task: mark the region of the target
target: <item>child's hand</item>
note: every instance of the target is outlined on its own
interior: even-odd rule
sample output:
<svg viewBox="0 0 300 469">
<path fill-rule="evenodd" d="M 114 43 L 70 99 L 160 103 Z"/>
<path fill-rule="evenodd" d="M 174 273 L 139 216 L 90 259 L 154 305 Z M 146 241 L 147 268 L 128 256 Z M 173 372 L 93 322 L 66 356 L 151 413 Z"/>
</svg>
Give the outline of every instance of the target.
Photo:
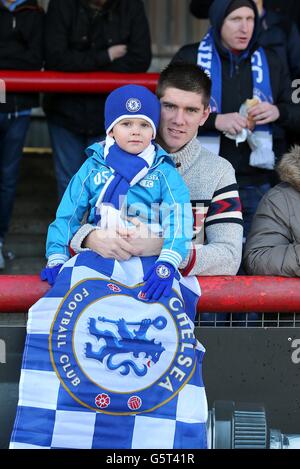
<svg viewBox="0 0 300 469">
<path fill-rule="evenodd" d="M 154 265 L 145 275 L 144 278 L 145 284 L 140 292 L 144 293 L 147 299 L 151 299 L 158 300 L 162 296 L 169 296 L 171 293 L 173 282 L 174 277 L 177 272 L 173 265 L 166 262 L 161 262 L 157 261 Z"/>
<path fill-rule="evenodd" d="M 50 266 L 47 265 L 42 271 L 41 270 L 40 277 L 42 281 L 47 281 L 51 287 L 54 284 L 60 270 L 63 264 L 61 263 L 60 263 L 50 267 Z"/>
</svg>

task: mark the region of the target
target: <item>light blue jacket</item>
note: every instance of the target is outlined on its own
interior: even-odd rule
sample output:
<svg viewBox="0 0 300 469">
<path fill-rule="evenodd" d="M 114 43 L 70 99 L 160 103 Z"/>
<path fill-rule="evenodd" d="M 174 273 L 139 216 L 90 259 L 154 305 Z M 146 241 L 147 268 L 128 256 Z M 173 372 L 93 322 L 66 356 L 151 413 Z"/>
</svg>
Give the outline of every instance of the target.
<svg viewBox="0 0 300 469">
<path fill-rule="evenodd" d="M 171 157 L 160 147 L 156 145 L 156 156 L 153 164 L 144 178 L 129 189 L 122 207 L 122 213 L 129 217 L 138 217 L 142 222 L 147 223 L 152 230 L 157 232 L 159 228 L 164 240 L 163 246 L 159 259 L 171 263 L 176 269 L 182 260 L 186 258 L 192 237 L 193 225 L 193 218 L 189 192 L 182 178 L 177 171 Z M 47 239 L 46 254 L 47 258 L 56 254 L 64 255 L 66 260 L 70 257 L 69 250 L 69 242 L 80 226 L 87 212 L 87 222 L 94 223 L 97 200 L 104 185 L 112 173 L 103 156 L 103 143 L 95 143 L 87 149 L 88 158 L 71 180 L 65 192 L 57 211 L 55 221 L 49 226 Z"/>
</svg>

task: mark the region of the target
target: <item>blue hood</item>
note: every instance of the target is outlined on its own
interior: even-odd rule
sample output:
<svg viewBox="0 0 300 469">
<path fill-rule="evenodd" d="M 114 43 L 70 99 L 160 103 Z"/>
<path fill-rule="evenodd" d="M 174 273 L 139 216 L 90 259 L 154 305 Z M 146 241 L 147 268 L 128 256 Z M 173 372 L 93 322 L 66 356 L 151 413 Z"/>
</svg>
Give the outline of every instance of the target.
<svg viewBox="0 0 300 469">
<path fill-rule="evenodd" d="M 221 29 L 225 18 L 225 14 L 229 6 L 233 0 L 214 0 L 209 10 L 209 17 L 212 28 L 212 32 L 215 43 L 220 52 L 228 54 L 228 50 L 222 45 L 220 34 Z M 251 39 L 247 49 L 243 52 L 243 56 L 253 52 L 257 46 L 257 40 L 259 29 L 259 17 L 256 5 L 253 0 L 248 0 L 253 4 L 253 8 L 255 12 L 255 24 L 252 39 Z"/>
</svg>

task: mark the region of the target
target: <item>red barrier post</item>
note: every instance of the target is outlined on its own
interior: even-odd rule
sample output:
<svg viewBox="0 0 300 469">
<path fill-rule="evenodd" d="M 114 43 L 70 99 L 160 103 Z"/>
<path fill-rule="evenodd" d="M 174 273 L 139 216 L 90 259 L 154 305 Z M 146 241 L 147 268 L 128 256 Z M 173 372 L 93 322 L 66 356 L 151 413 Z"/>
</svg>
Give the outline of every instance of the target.
<svg viewBox="0 0 300 469">
<path fill-rule="evenodd" d="M 198 311 L 243 312 L 300 312 L 300 296 L 299 279 L 295 278 L 290 279 L 278 277 L 215 276 L 198 278 L 202 290 L 202 294 L 198 306 Z M 145 73 L 137 74 L 102 72 L 91 72 L 71 73 L 52 71 L 10 71 L 0 70 L 0 79 L 5 82 L 6 91 L 25 92 L 106 93 L 119 86 L 131 83 L 143 85 L 154 91 L 159 74 L 155 73 Z M 0 276 L 0 312 L 24 312 L 46 292 L 49 287 L 36 276 Z"/>
<path fill-rule="evenodd" d="M 120 86 L 128 84 L 135 84 L 145 86 L 154 92 L 159 75 L 158 73 L 123 73 L 101 72 L 75 72 L 39 71 L 10 71 L 0 70 L 0 79 L 4 81 L 7 92 L 40 92 L 73 93 L 107 93 Z"/>
</svg>

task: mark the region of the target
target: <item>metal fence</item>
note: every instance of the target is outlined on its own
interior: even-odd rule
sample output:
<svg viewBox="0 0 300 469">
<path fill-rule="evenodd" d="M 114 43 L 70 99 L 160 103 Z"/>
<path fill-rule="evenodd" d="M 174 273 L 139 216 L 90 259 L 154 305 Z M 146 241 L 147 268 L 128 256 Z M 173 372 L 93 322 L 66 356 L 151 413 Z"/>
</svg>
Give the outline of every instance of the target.
<svg viewBox="0 0 300 469">
<path fill-rule="evenodd" d="M 296 312 L 292 313 L 283 313 L 272 313 L 202 313 L 197 316 L 195 320 L 195 327 L 228 327 L 232 328 L 237 327 L 260 328 L 300 328 L 300 314 Z"/>
</svg>

